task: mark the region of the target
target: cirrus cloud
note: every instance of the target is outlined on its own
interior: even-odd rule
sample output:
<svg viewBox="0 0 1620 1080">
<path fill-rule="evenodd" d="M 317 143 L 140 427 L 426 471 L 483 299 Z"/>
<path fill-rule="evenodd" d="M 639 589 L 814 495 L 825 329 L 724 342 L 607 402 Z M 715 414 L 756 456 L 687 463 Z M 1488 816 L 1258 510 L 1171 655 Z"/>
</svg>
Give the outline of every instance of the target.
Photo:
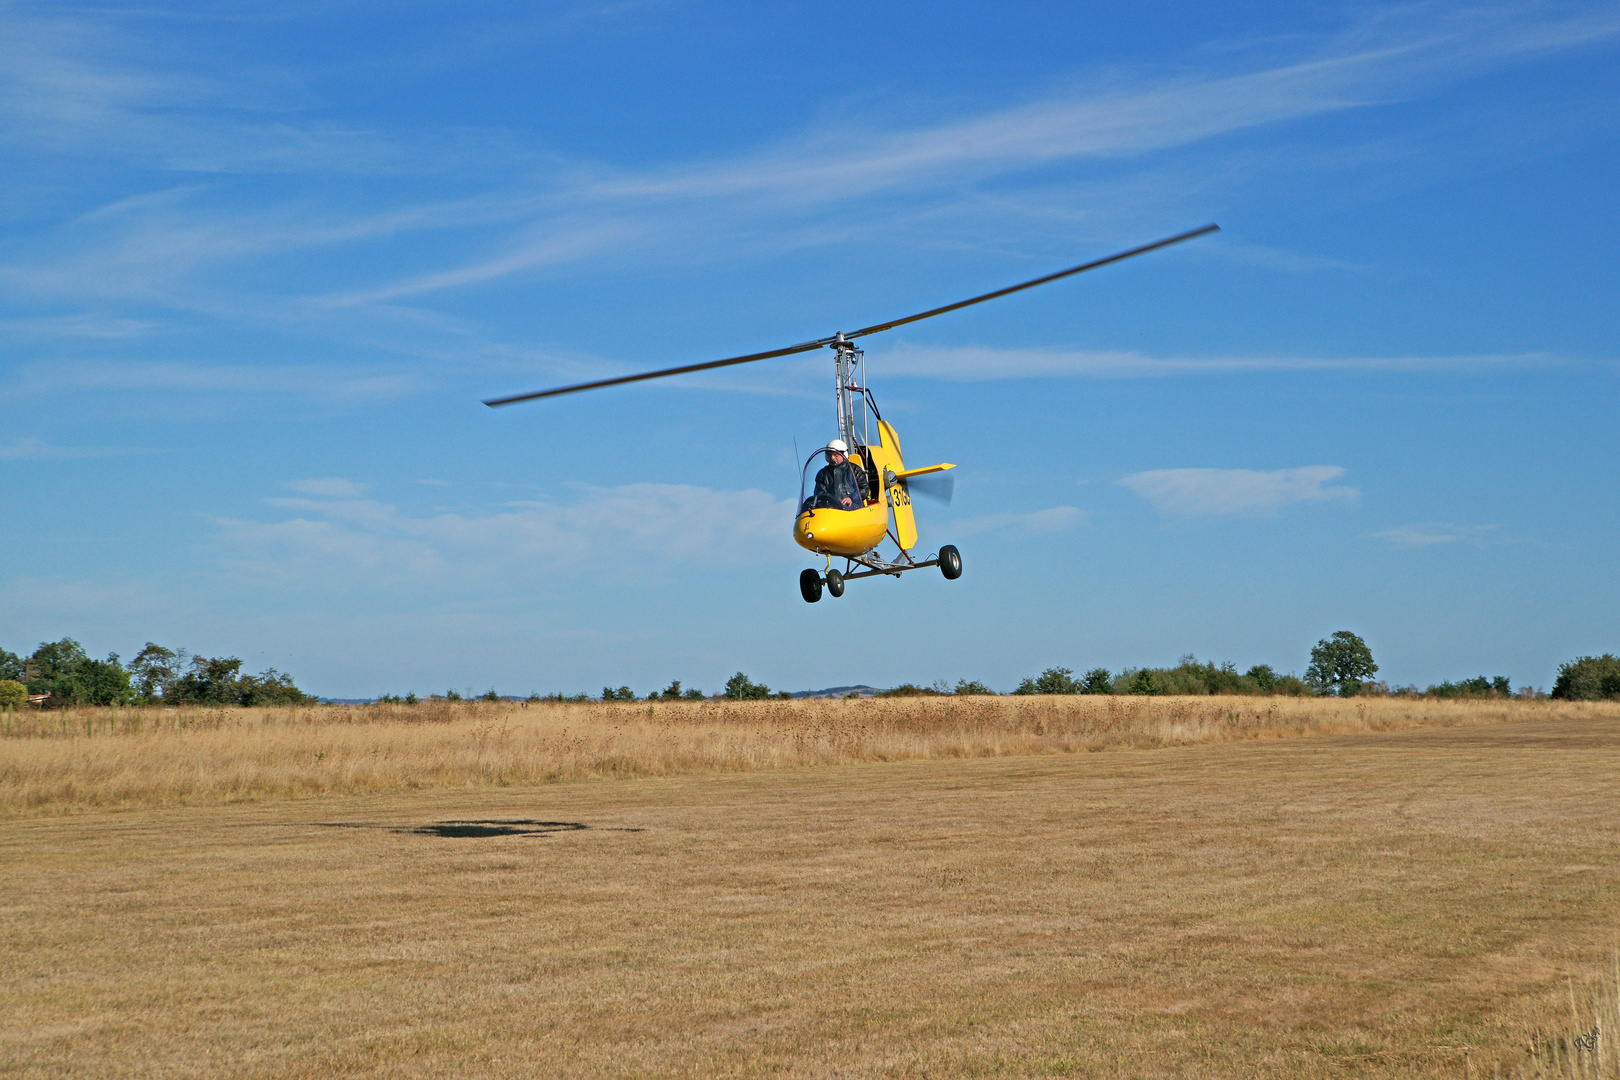
<svg viewBox="0 0 1620 1080">
<path fill-rule="evenodd" d="M 1330 484 L 1347 471 L 1341 466 L 1314 465 L 1287 469 L 1269 470 L 1190 468 L 1143 471 L 1123 478 L 1118 482 L 1144 498 L 1165 514 L 1184 516 L 1268 515 L 1292 504 L 1330 502 L 1354 503 L 1361 497 L 1358 488 Z"/>
<path fill-rule="evenodd" d="M 791 525 L 794 504 L 758 490 L 724 491 L 686 485 L 641 483 L 611 488 L 576 486 L 565 499 L 511 502 L 488 512 L 412 514 L 395 505 L 362 496 L 363 486 L 344 478 L 330 477 L 285 484 L 302 497 L 266 499 L 267 506 L 292 514 L 277 521 L 222 519 L 217 522 L 229 551 L 224 566 L 237 577 L 279 584 L 393 589 L 409 586 L 486 586 L 495 581 L 532 585 L 560 577 L 617 573 L 633 567 L 665 568 L 706 560 L 739 546 L 751 549 L 783 537 Z"/>
<path fill-rule="evenodd" d="M 1382 540 L 1397 547 L 1414 548 L 1427 548 L 1460 543 L 1475 546 L 1504 542 L 1507 538 L 1502 533 L 1500 524 L 1460 525 L 1448 523 L 1423 523 L 1399 526 L 1371 534 L 1372 538 Z"/>
</svg>

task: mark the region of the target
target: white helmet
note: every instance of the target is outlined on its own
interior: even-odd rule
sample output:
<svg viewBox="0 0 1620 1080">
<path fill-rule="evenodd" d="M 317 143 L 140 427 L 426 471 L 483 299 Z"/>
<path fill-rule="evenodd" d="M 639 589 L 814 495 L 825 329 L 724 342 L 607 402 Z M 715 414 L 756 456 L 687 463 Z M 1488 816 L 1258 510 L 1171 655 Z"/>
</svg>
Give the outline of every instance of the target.
<svg viewBox="0 0 1620 1080">
<path fill-rule="evenodd" d="M 841 439 L 835 438 L 828 443 L 827 450 L 829 451 L 847 455 L 848 451 L 846 443 Z"/>
</svg>

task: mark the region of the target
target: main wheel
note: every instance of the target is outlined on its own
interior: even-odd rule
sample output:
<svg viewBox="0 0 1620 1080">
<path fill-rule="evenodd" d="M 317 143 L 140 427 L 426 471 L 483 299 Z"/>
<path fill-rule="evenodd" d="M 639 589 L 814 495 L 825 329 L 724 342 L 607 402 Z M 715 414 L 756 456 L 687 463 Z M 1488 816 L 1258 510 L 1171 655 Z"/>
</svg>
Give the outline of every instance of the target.
<svg viewBox="0 0 1620 1080">
<path fill-rule="evenodd" d="M 835 569 L 828 569 L 826 576 L 826 589 L 835 598 L 841 597 L 845 590 L 845 583 L 843 575 Z"/>
<path fill-rule="evenodd" d="M 959 550 L 953 545 L 946 545 L 941 547 L 938 554 L 938 564 L 944 577 L 949 580 L 954 580 L 960 577 L 962 572 L 962 564 Z"/>
<path fill-rule="evenodd" d="M 812 569 L 806 569 L 801 573 L 800 580 L 801 594 L 806 602 L 811 603 L 817 602 L 821 599 L 822 591 L 822 580 L 816 571 Z"/>
</svg>

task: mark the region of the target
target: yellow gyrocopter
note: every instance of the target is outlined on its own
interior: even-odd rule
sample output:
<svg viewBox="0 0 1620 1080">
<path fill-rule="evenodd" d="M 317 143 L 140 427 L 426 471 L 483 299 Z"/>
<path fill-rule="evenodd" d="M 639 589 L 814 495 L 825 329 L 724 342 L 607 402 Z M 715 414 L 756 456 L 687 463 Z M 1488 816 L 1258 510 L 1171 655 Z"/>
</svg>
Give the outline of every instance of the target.
<svg viewBox="0 0 1620 1080">
<path fill-rule="evenodd" d="M 917 560 L 909 553 L 919 540 L 911 501 L 914 493 L 950 500 L 950 462 L 907 469 L 894 428 L 882 419 L 870 390 L 864 383 L 864 353 L 853 340 L 1130 258 L 1220 230 L 1212 224 L 979 296 L 859 330 L 759 353 L 618 377 L 483 401 L 491 407 L 769 359 L 828 347 L 834 350 L 839 438 L 810 455 L 802 467 L 800 497 L 792 534 L 796 544 L 827 559 L 825 572 L 805 568 L 800 577 L 801 594 L 808 603 L 820 601 L 824 586 L 835 598 L 843 595 L 848 580 L 879 575 L 897 576 L 909 570 L 938 565 L 944 577 L 953 581 L 962 574 L 961 556 L 956 547 L 947 543 L 926 559 Z M 899 554 L 891 561 L 875 553 L 886 537 L 895 543 Z M 847 469 L 838 495 L 822 478 Z M 834 556 L 847 560 L 843 571 L 831 567 Z M 812 468 L 825 458 L 828 464 L 818 469 L 812 487 Z"/>
</svg>

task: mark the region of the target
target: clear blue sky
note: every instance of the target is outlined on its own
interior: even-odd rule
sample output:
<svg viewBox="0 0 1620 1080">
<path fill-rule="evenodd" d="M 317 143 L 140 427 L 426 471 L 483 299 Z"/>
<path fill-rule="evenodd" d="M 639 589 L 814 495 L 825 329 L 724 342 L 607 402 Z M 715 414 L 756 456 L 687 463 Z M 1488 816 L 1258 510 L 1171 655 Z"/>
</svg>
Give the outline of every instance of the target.
<svg viewBox="0 0 1620 1080">
<path fill-rule="evenodd" d="M 148 640 L 280 668 L 317 693 L 656 689 L 674 678 L 712 691 L 739 668 L 776 688 L 977 678 L 1003 690 L 1044 668 L 1169 664 L 1182 654 L 1302 671 L 1312 643 L 1340 628 L 1363 634 L 1392 683 L 1489 674 L 1547 687 L 1560 660 L 1620 648 L 1616 376 L 1620 350 L 1620 5 L 1045 4 L 633 3 L 0 4 L 0 467 L 6 479 L 0 645 L 19 652 L 66 634 L 128 658 Z M 795 578 L 811 561 L 790 540 L 794 452 L 834 435 L 829 353 L 498 410 L 480 398 L 790 344 L 957 299 L 1212 221 L 1222 234 L 868 340 L 872 381 L 912 460 L 959 462 L 955 503 L 921 508 L 922 548 L 957 543 L 966 575 L 854 582 L 843 600 L 804 605 Z"/>
</svg>

